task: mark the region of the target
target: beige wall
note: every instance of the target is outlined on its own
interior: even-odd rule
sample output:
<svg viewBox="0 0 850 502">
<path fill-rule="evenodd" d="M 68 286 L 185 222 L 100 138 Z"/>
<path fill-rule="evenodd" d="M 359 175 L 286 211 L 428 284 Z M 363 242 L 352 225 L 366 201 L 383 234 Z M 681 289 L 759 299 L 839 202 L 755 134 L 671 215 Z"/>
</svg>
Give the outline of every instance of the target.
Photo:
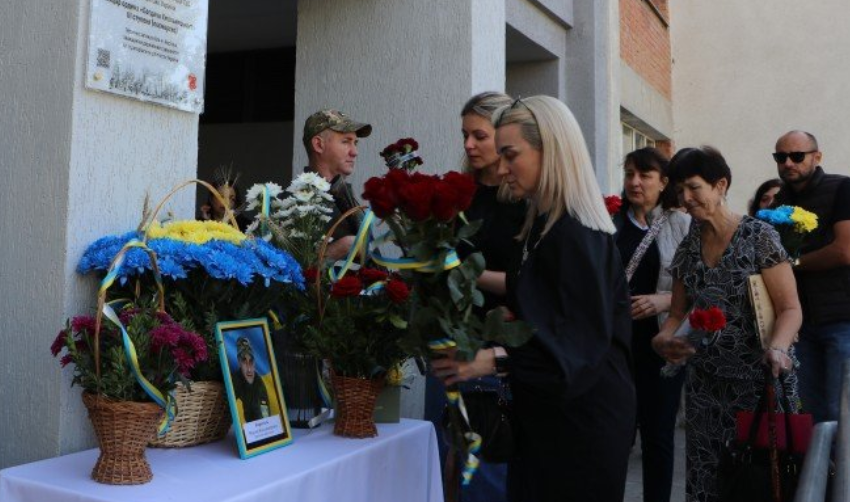
<svg viewBox="0 0 850 502">
<path fill-rule="evenodd" d="M 722 151 L 733 170 L 733 182 L 729 200 L 733 208 L 742 211 L 760 181 L 776 176 L 775 165 L 770 156 L 778 136 L 790 129 L 804 129 L 816 135 L 824 152 L 823 166 L 827 171 L 850 175 L 850 101 L 850 5 L 844 0 L 745 2 L 730 0 L 679 0 L 670 3 L 673 53 L 674 137 L 678 148 L 709 143 Z"/>
</svg>

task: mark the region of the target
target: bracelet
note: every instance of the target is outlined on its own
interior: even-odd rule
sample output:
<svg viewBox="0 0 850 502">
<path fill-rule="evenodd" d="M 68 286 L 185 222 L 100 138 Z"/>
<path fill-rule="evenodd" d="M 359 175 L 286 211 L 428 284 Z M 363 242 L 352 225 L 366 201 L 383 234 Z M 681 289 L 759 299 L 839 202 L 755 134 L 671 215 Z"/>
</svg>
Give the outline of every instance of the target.
<svg viewBox="0 0 850 502">
<path fill-rule="evenodd" d="M 788 353 L 787 349 L 783 349 L 778 347 L 769 347 L 769 350 L 778 352 L 788 357 Z"/>
</svg>

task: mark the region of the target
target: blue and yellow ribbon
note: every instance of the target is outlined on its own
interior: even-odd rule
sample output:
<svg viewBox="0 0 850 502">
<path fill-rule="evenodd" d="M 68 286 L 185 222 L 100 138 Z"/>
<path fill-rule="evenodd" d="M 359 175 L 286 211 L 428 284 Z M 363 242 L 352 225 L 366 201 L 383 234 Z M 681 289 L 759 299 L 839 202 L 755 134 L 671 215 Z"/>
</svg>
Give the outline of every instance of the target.
<svg viewBox="0 0 850 502">
<path fill-rule="evenodd" d="M 115 308 L 120 308 L 127 300 L 122 299 L 103 304 L 101 311 L 105 317 L 118 327 L 122 335 L 122 340 L 128 364 L 136 380 L 145 392 L 152 400 L 166 411 L 166 415 L 159 426 L 159 434 L 161 435 L 167 432 L 176 413 L 176 403 L 170 395 L 165 396 L 144 376 L 139 364 L 135 347 L 119 317 L 116 313 Z M 116 280 L 127 251 L 132 248 L 139 248 L 145 251 L 149 256 L 152 264 L 152 268 L 159 294 L 160 310 L 164 304 L 164 290 L 161 277 L 157 265 L 155 252 L 138 239 L 132 239 L 124 245 L 112 263 L 109 271 L 102 281 L 99 290 L 100 298 L 105 298 L 107 290 Z"/>
<path fill-rule="evenodd" d="M 472 479 L 480 464 L 477 454 L 480 450 L 482 442 L 481 436 L 472 430 L 464 433 L 463 436 L 467 443 L 466 448 L 466 457 L 462 471 L 462 485 L 467 486 L 471 483 Z M 449 406 L 456 406 L 466 423 L 466 427 L 470 428 L 468 413 L 461 392 L 454 386 L 446 390 L 446 395 Z M 429 341 L 428 346 L 431 351 L 441 351 L 456 348 L 456 342 L 448 338 L 442 338 Z"/>
<path fill-rule="evenodd" d="M 362 221 L 356 235 L 355 240 L 348 253 L 341 265 L 328 268 L 331 282 L 337 282 L 350 268 L 359 253 L 363 253 L 364 257 L 368 256 L 374 259 L 375 255 L 369 251 L 372 238 L 371 232 L 375 219 L 374 213 L 370 210 L 366 210 Z"/>
</svg>

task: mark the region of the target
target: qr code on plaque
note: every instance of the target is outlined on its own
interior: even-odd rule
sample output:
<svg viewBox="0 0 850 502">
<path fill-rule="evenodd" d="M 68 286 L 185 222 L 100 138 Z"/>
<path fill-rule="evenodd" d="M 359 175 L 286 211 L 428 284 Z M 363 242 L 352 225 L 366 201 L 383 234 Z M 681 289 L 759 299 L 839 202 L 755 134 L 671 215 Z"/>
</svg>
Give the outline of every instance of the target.
<svg viewBox="0 0 850 502">
<path fill-rule="evenodd" d="M 110 51 L 103 49 L 97 49 L 97 57 L 96 64 L 97 62 L 97 67 L 106 68 L 108 69 L 110 66 L 110 59 L 111 55 Z"/>
</svg>

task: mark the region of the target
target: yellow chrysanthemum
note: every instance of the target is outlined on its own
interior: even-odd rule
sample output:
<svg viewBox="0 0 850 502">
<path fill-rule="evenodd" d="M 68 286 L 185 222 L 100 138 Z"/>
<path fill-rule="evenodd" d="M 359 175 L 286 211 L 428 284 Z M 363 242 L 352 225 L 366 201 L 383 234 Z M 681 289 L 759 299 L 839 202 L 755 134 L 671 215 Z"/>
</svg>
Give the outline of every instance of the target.
<svg viewBox="0 0 850 502">
<path fill-rule="evenodd" d="M 243 233 L 229 225 L 218 221 L 203 221 L 186 220 L 169 222 L 163 225 L 158 222 L 154 222 L 147 233 L 150 239 L 166 238 L 196 244 L 203 244 L 211 240 L 218 240 L 230 242 L 238 245 L 247 238 Z"/>
<path fill-rule="evenodd" d="M 800 233 L 807 233 L 815 230 L 818 226 L 818 218 L 816 214 L 805 210 L 799 207 L 795 207 L 789 218 L 794 222 L 796 231 Z"/>
<path fill-rule="evenodd" d="M 386 381 L 387 385 L 394 386 L 398 386 L 402 384 L 403 378 L 403 372 L 400 365 L 396 365 L 388 370 L 386 376 Z"/>
</svg>

